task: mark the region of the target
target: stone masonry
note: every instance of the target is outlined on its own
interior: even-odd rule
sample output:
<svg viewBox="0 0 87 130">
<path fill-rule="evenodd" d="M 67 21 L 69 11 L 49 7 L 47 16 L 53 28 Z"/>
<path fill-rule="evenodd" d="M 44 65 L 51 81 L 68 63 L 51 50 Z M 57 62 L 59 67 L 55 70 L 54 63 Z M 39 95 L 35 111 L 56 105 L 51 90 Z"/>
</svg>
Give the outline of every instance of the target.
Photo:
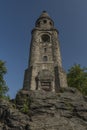
<svg viewBox="0 0 87 130">
<path fill-rule="evenodd" d="M 23 89 L 26 90 L 36 90 L 53 91 L 57 91 L 62 87 L 67 87 L 67 83 L 66 74 L 62 67 L 62 63 L 61 59 L 59 37 L 58 38 L 59 33 L 57 29 L 55 29 L 53 20 L 51 19 L 46 11 L 43 11 L 39 18 L 37 20 L 35 24 L 35 27 L 32 31 L 32 36 L 30 48 L 29 62 L 28 67 L 25 71 L 24 80 Z"/>
</svg>

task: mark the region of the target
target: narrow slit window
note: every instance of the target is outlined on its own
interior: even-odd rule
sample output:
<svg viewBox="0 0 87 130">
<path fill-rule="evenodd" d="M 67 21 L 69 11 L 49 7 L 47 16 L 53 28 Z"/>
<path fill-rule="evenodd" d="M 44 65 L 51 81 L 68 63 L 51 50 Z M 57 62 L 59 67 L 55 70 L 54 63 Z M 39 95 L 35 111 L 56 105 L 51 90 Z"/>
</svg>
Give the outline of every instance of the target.
<svg viewBox="0 0 87 130">
<path fill-rule="evenodd" d="M 43 61 L 47 61 L 48 60 L 47 56 L 44 56 L 43 59 Z"/>
<path fill-rule="evenodd" d="M 44 52 L 47 52 L 47 48 L 44 48 Z"/>
</svg>

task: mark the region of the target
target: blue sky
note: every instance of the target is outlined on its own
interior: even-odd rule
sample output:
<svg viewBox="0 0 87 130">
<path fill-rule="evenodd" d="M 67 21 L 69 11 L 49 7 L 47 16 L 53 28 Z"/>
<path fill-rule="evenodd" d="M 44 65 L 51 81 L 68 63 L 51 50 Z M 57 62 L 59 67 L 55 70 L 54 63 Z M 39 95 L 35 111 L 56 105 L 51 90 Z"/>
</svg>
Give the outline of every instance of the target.
<svg viewBox="0 0 87 130">
<path fill-rule="evenodd" d="M 8 71 L 7 75 L 5 77 L 6 82 L 9 88 L 9 93 L 12 98 L 16 95 L 17 91 L 22 88 L 23 85 L 24 71 L 27 67 L 28 63 L 29 49 L 31 37 L 31 30 L 34 28 L 36 19 L 37 19 L 43 10 L 46 10 L 54 21 L 55 25 L 55 26 L 59 31 L 59 36 L 60 40 L 62 57 L 63 63 L 63 67 L 64 67 L 66 71 L 75 63 L 77 63 L 87 67 L 87 57 L 86 59 L 87 53 L 87 0 L 36 0 L 0 0 L 0 59 L 7 62 L 6 63 L 6 64 Z"/>
</svg>

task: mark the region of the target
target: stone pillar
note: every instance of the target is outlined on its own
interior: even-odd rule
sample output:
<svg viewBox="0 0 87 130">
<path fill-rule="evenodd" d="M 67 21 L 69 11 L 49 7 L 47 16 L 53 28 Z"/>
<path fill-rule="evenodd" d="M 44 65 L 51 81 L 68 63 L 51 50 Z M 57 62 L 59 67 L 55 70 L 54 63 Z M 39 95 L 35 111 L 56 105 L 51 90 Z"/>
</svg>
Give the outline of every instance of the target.
<svg viewBox="0 0 87 130">
<path fill-rule="evenodd" d="M 55 91 L 55 87 L 54 80 L 52 80 L 51 84 L 52 88 L 53 93 Z"/>
</svg>

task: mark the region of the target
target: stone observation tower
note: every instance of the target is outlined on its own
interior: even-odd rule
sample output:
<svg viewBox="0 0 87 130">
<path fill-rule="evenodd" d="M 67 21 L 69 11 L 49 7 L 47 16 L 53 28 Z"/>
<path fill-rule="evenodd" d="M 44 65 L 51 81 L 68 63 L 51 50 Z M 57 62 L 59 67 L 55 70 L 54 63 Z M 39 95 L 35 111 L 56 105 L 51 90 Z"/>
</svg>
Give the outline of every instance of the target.
<svg viewBox="0 0 87 130">
<path fill-rule="evenodd" d="M 37 20 L 35 24 L 35 28 L 32 31 L 32 35 L 30 49 L 29 62 L 28 67 L 25 71 L 23 87 L 24 90 L 36 90 L 53 91 L 58 91 L 62 86 L 62 88 L 67 87 L 66 73 L 65 72 L 62 67 L 61 55 L 60 53 L 59 36 L 58 38 L 59 33 L 57 29 L 55 29 L 53 20 L 50 17 L 46 11 L 43 11 L 39 18 Z"/>
</svg>

